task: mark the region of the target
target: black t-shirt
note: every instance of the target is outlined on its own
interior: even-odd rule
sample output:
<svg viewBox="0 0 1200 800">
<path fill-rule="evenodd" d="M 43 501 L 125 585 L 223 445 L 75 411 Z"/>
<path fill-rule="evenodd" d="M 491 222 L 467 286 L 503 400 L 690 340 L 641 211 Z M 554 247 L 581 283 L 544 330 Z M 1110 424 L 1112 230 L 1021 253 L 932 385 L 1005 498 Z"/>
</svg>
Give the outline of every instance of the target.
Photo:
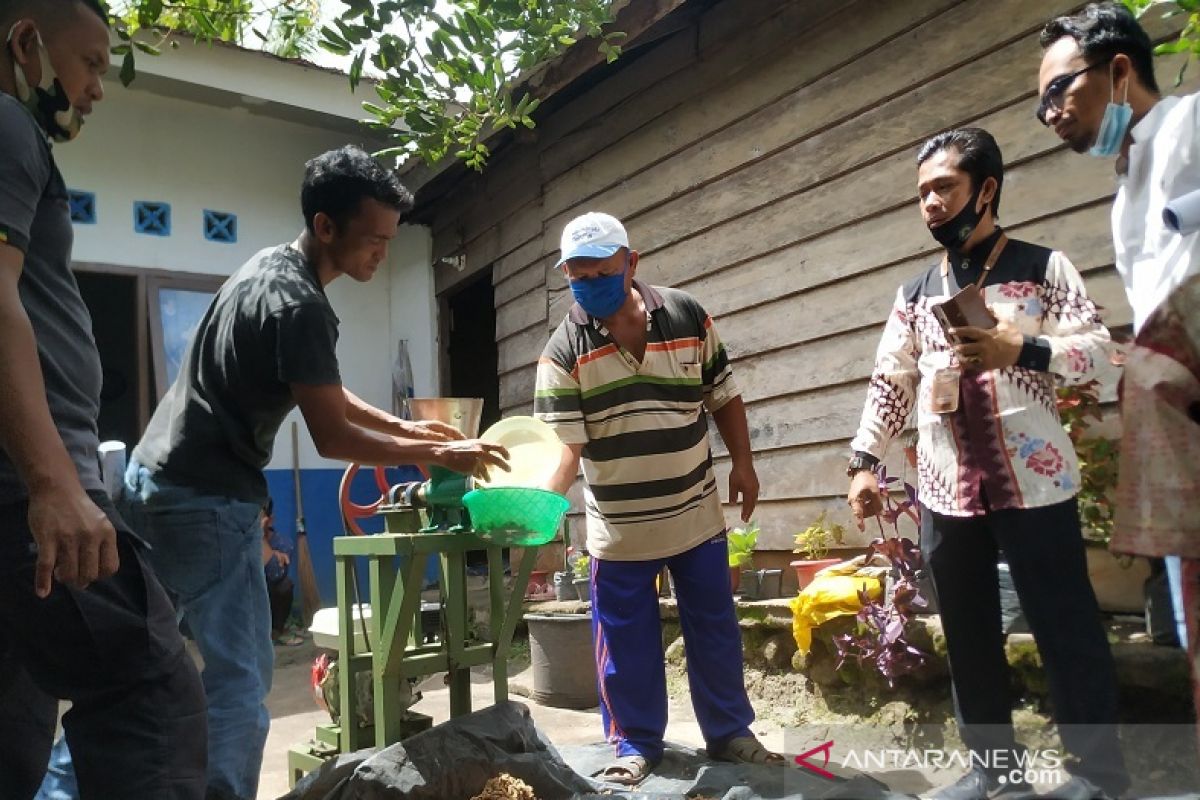
<svg viewBox="0 0 1200 800">
<path fill-rule="evenodd" d="M 101 384 L 100 360 L 93 337 L 91 319 L 70 268 L 73 233 L 67 199 L 67 191 L 44 134 L 28 111 L 14 99 L 0 92 L 0 242 L 18 249 L 24 254 L 24 264 L 17 288 L 36 340 L 47 405 L 58 432 L 75 465 L 84 489 L 102 490 L 97 455 L 98 442 L 97 425 Z M 22 499 L 27 492 L 9 456 L 0 448 L 0 504 Z"/>
<path fill-rule="evenodd" d="M 296 405 L 288 384 L 327 385 L 341 383 L 336 354 L 338 320 L 314 272 L 302 254 L 287 244 L 259 252 L 225 283 L 201 321 L 187 351 L 180 373 L 156 410 L 133 456 L 157 477 L 207 493 L 217 494 L 260 504 L 267 500 L 267 486 L 263 471 L 271 456 L 274 440 L 285 417 Z"/>
</svg>

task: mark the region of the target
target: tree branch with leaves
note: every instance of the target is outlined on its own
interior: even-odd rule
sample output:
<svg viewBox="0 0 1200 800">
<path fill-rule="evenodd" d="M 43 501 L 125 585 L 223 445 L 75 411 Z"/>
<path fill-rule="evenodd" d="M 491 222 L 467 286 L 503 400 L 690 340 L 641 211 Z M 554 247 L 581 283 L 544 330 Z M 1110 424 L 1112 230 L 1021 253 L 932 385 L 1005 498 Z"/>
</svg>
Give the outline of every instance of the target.
<svg viewBox="0 0 1200 800">
<path fill-rule="evenodd" d="M 1176 87 L 1181 83 L 1187 68 L 1193 59 L 1200 55 L 1200 0 L 1123 0 L 1126 7 L 1140 18 L 1152 10 L 1161 10 L 1165 18 L 1186 15 L 1186 21 L 1178 36 L 1158 45 L 1155 50 L 1155 55 L 1166 55 L 1186 53 L 1188 56 L 1181 65 L 1175 80 Z"/>
<path fill-rule="evenodd" d="M 611 0 L 465 0 L 437 5 L 423 0 L 342 0 L 349 8 L 322 31 L 321 45 L 335 54 L 353 57 L 350 72 L 351 85 L 357 86 L 368 63 L 379 76 L 374 88 L 380 102 L 364 103 L 375 127 L 389 136 L 395 145 L 384 153 L 398 155 L 416 154 L 433 163 L 451 154 L 479 170 L 489 154 L 484 139 L 496 129 L 536 126 L 532 116 L 541 101 L 529 93 L 513 96 L 514 78 L 562 52 L 583 37 L 597 37 L 600 50 L 610 61 L 618 56 L 621 33 L 603 29 L 613 21 Z"/>
<path fill-rule="evenodd" d="M 121 79 L 126 85 L 135 78 L 137 54 L 158 55 L 165 46 L 177 46 L 177 33 L 203 41 L 218 40 L 262 49 L 285 57 L 310 56 L 315 46 L 350 59 L 349 87 L 357 91 L 366 76 L 376 96 L 363 104 L 369 125 L 385 135 L 390 145 L 380 156 L 418 156 L 433 164 L 451 155 L 480 170 L 490 153 L 485 141 L 496 130 L 532 127 L 540 98 L 518 87 L 518 78 L 585 38 L 595 38 L 600 53 L 610 62 L 618 57 L 624 34 L 609 29 L 614 19 L 613 0 L 338 0 L 338 15 L 322 26 L 319 0 L 110 0 L 112 19 L 121 42 L 113 51 L 122 58 Z"/>
</svg>

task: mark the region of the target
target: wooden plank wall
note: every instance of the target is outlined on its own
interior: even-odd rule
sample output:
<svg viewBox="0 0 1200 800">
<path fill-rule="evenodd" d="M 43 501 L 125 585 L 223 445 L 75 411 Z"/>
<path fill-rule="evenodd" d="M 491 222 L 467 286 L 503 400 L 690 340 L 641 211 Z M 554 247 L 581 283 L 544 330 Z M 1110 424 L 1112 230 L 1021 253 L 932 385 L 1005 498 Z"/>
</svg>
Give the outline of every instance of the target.
<svg viewBox="0 0 1200 800">
<path fill-rule="evenodd" d="M 1114 186 L 1111 162 L 1071 154 L 1033 119 L 1040 27 L 1049 17 L 1080 5 L 1074 0 L 726 0 L 709 5 L 688 26 L 660 40 L 626 66 L 541 120 L 534 143 L 511 148 L 480 177 L 439 202 L 434 222 L 434 257 L 465 252 L 468 269 L 494 265 L 502 407 L 506 415 L 531 412 L 535 358 L 571 302 L 564 282 L 552 270 L 562 225 L 583 210 L 602 210 L 622 217 L 641 256 L 641 278 L 690 290 L 709 309 L 730 352 L 748 407 L 762 493 L 760 549 L 790 550 L 793 535 L 825 507 L 843 518 L 847 443 L 857 425 L 877 341 L 897 286 L 929 264 L 937 247 L 921 223 L 915 202 L 915 154 L 920 143 L 939 130 L 968 124 L 984 126 L 998 138 L 1007 164 L 1001 220 L 1015 236 L 1063 249 L 1080 268 L 1111 326 L 1126 326 L 1131 319 L 1113 263 L 1107 211 Z M 716 438 L 718 472 L 724 486 L 728 458 Z M 1165 65 L 1159 72 L 1168 83 L 1175 72 Z M 1185 91 L 1198 88 L 1194 68 Z"/>
</svg>

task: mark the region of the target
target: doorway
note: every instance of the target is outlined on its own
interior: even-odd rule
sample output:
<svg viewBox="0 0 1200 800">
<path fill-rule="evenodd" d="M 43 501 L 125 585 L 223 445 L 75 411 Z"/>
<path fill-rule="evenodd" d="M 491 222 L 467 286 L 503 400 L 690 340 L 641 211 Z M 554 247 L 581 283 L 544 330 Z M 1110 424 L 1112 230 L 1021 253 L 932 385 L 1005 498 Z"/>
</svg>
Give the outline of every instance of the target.
<svg viewBox="0 0 1200 800">
<path fill-rule="evenodd" d="M 443 296 L 443 319 L 448 367 L 442 374 L 448 376 L 447 396 L 483 398 L 484 402 L 480 428 L 481 433 L 500 419 L 498 360 L 498 347 L 496 341 L 496 315 L 492 272 L 489 267 L 467 285 L 457 287 Z M 485 574 L 487 570 L 487 553 L 483 550 L 467 552 L 467 567 L 470 574 Z M 502 558 L 507 570 L 509 560 L 509 550 L 505 547 Z"/>
<path fill-rule="evenodd" d="M 201 313 L 226 277 L 87 263 L 74 263 L 73 270 L 82 298 L 89 311 L 103 373 L 98 433 L 101 441 L 122 440 L 130 451 L 138 441 L 180 361 L 191 334 L 190 323 L 196 311 L 179 299 L 202 294 Z M 188 309 L 193 316 L 185 318 Z"/>
<path fill-rule="evenodd" d="M 449 396 L 483 398 L 484 402 L 481 423 L 481 432 L 500 419 L 498 360 L 498 349 L 496 341 L 496 313 L 492 272 L 489 267 L 468 285 L 454 288 L 445 298 L 447 333 L 447 353 L 449 381 Z"/>
<path fill-rule="evenodd" d="M 148 388 L 150 384 L 149 365 L 139 341 L 140 335 L 138 322 L 139 314 L 139 289 L 137 276 L 94 272 L 77 272 L 76 277 L 81 295 L 91 315 L 93 332 L 100 355 L 103 377 L 98 428 L 101 441 L 114 440 L 123 441 L 130 450 L 137 443 L 148 420 Z"/>
</svg>

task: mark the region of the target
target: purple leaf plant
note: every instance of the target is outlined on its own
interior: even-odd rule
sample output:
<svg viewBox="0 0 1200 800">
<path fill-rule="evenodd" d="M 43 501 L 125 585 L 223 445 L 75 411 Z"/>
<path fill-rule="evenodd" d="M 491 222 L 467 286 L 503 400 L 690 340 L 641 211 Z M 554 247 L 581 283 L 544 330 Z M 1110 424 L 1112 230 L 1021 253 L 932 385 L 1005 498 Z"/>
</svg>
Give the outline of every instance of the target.
<svg viewBox="0 0 1200 800">
<path fill-rule="evenodd" d="M 914 671 L 924 664 L 929 656 L 906 640 L 906 627 L 912 616 L 929 605 L 918 589 L 918 574 L 923 564 L 919 547 L 910 539 L 900 535 L 899 524 L 901 517 L 907 516 L 919 525 L 919 511 L 915 487 L 899 478 L 888 475 L 882 462 L 876 468 L 884 508 L 877 518 L 881 536 L 870 543 L 870 552 L 883 554 L 893 567 L 893 591 L 878 600 L 873 600 L 864 589 L 858 592 L 862 607 L 856 616 L 855 629 L 850 633 L 833 637 L 839 658 L 837 668 L 852 660 L 860 666 L 875 670 L 893 689 L 897 679 Z M 884 521 L 891 526 L 894 535 L 889 536 L 883 527 Z M 893 496 L 903 488 L 903 500 Z"/>
</svg>

